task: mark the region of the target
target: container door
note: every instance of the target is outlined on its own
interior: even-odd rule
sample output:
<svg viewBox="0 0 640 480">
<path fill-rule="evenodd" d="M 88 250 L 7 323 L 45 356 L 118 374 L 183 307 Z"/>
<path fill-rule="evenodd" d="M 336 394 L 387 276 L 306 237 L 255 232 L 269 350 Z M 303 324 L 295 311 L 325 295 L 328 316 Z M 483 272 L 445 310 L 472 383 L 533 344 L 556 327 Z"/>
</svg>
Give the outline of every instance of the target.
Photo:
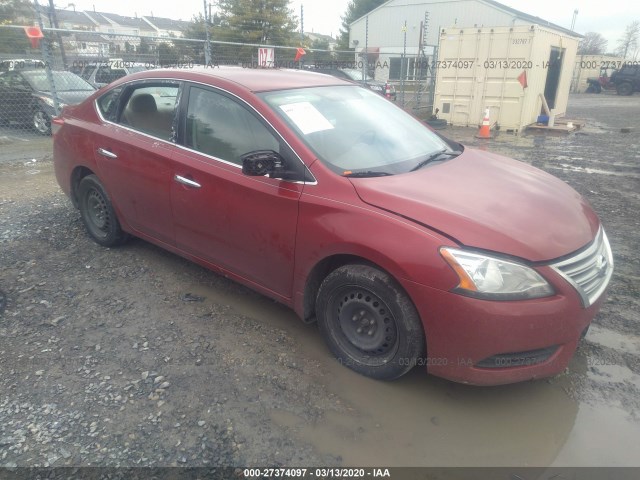
<svg viewBox="0 0 640 480">
<path fill-rule="evenodd" d="M 565 50 L 557 47 L 551 47 L 544 93 L 545 98 L 550 109 L 555 108 L 558 87 L 561 74 Z"/>
</svg>

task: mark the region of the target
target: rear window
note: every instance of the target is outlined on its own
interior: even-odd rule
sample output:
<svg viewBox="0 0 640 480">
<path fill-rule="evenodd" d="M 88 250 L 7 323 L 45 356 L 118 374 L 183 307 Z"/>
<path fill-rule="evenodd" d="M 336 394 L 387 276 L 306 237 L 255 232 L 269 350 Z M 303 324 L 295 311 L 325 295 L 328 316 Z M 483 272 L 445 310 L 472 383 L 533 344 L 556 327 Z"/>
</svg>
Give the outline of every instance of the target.
<svg viewBox="0 0 640 480">
<path fill-rule="evenodd" d="M 621 74 L 626 75 L 636 75 L 638 67 L 634 66 L 625 66 L 627 67 L 623 67 L 620 71 Z"/>
<path fill-rule="evenodd" d="M 124 69 L 112 68 L 108 65 L 99 67 L 96 73 L 95 78 L 95 83 L 103 83 L 107 84 L 125 76 L 127 73 Z"/>
<path fill-rule="evenodd" d="M 98 109 L 102 115 L 104 119 L 111 121 L 115 121 L 117 112 L 117 106 L 119 97 L 121 93 L 122 89 L 121 87 L 117 88 L 114 88 L 98 98 L 97 103 Z"/>
</svg>

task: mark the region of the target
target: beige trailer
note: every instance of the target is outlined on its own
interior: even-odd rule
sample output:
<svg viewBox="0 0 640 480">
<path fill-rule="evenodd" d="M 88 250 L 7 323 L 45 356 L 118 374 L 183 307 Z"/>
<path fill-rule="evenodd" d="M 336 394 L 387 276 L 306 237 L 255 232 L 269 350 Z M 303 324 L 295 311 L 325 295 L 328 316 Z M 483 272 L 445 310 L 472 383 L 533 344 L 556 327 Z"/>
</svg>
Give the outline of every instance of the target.
<svg viewBox="0 0 640 480">
<path fill-rule="evenodd" d="M 434 108 L 439 108 L 439 117 L 456 126 L 476 126 L 481 124 L 486 107 L 490 110 L 490 124 L 497 125 L 504 131 L 520 132 L 529 125 L 535 123 L 543 111 L 543 96 L 555 117 L 562 116 L 566 111 L 579 38 L 538 25 L 486 28 L 445 28 L 440 30 Z"/>
</svg>

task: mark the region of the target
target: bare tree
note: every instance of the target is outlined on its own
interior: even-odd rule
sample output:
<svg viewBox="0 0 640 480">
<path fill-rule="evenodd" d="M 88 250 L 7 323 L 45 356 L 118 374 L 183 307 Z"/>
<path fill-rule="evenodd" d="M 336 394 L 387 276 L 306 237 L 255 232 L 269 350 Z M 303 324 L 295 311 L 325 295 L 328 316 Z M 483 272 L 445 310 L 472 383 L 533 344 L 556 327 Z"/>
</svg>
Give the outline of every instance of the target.
<svg viewBox="0 0 640 480">
<path fill-rule="evenodd" d="M 597 55 L 605 53 L 608 41 L 599 33 L 595 32 L 587 32 L 584 36 L 579 45 L 577 53 L 583 55 Z"/>
<path fill-rule="evenodd" d="M 640 37 L 640 21 L 636 20 L 628 24 L 623 35 L 618 41 L 618 46 L 616 53 L 626 59 L 628 58 L 635 59 L 638 54 L 638 49 Z"/>
</svg>

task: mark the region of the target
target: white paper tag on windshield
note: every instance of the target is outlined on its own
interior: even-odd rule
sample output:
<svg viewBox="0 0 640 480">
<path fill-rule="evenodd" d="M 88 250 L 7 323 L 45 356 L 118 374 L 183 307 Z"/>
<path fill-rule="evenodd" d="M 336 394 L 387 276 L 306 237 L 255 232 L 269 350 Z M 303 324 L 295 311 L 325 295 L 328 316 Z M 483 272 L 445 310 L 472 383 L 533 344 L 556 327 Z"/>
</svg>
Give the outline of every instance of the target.
<svg viewBox="0 0 640 480">
<path fill-rule="evenodd" d="M 305 135 L 316 132 L 325 130 L 334 129 L 333 125 L 309 102 L 300 102 L 279 106 L 283 111 Z"/>
</svg>

